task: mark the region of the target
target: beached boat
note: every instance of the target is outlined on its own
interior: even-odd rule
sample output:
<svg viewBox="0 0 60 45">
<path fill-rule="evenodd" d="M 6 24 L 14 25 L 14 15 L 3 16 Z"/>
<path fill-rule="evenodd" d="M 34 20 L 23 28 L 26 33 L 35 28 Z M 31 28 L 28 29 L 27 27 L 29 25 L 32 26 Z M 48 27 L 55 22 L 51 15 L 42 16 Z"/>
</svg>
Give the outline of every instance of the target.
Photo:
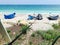
<svg viewBox="0 0 60 45">
<path fill-rule="evenodd" d="M 11 14 L 5 15 L 4 13 L 4 18 L 6 19 L 10 19 L 14 18 L 16 13 Z"/>
<path fill-rule="evenodd" d="M 28 16 L 28 20 L 31 20 L 35 18 L 35 16 L 29 15 Z"/>
<path fill-rule="evenodd" d="M 58 15 L 56 16 L 51 16 L 47 18 L 50 20 L 57 20 L 59 16 Z"/>
<path fill-rule="evenodd" d="M 30 20 L 34 19 L 38 20 L 42 20 L 43 19 L 41 14 L 38 14 L 36 17 L 31 15 L 28 15 L 29 18 L 27 19 Z"/>
<path fill-rule="evenodd" d="M 36 18 L 38 20 L 42 20 L 43 19 L 41 14 L 38 14 Z"/>
</svg>

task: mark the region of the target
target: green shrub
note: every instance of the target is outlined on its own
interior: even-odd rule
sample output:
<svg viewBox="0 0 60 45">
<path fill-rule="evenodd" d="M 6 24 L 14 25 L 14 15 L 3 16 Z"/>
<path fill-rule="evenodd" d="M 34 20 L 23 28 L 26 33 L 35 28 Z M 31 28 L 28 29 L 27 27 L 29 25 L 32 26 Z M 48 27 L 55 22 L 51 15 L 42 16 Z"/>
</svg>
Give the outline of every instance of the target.
<svg viewBox="0 0 60 45">
<path fill-rule="evenodd" d="M 51 26 L 55 29 L 59 29 L 60 28 L 59 24 L 54 24 Z"/>
<path fill-rule="evenodd" d="M 47 40 L 51 40 L 51 35 L 46 33 L 45 32 L 42 36 L 43 38 Z"/>
<path fill-rule="evenodd" d="M 18 24 L 20 21 L 21 20 L 18 20 Z"/>
<path fill-rule="evenodd" d="M 43 31 L 37 31 L 37 34 L 41 35 L 43 39 L 47 40 L 51 40 L 55 38 L 56 36 L 60 35 L 60 31 L 59 33 L 57 30 L 49 30 L 45 32 Z"/>
<path fill-rule="evenodd" d="M 53 39 L 57 36 L 60 35 L 60 32 L 57 30 L 49 30 L 46 32 L 52 36 L 51 39 Z"/>
<path fill-rule="evenodd" d="M 29 44 L 32 45 L 32 42 L 30 40 Z"/>
<path fill-rule="evenodd" d="M 48 40 L 52 40 L 56 38 L 56 37 L 60 35 L 60 31 L 56 30 L 54 30 L 42 31 L 39 30 L 38 32 L 37 30 L 35 34 L 40 35 L 43 39 Z M 36 35 L 33 34 L 32 36 L 34 37 Z"/>
<path fill-rule="evenodd" d="M 32 33 L 31 36 L 34 37 L 35 37 L 35 33 Z"/>
<path fill-rule="evenodd" d="M 42 32 L 38 30 L 38 31 L 35 32 L 38 34 L 40 34 Z"/>
<path fill-rule="evenodd" d="M 55 35 L 55 34 L 54 30 L 49 30 L 48 29 L 47 34 L 50 34 L 51 35 L 51 39 L 54 39 Z"/>
<path fill-rule="evenodd" d="M 10 31 L 12 30 L 7 30 L 8 33 L 12 32 Z"/>
<path fill-rule="evenodd" d="M 30 28 L 28 28 L 28 25 L 24 25 L 21 27 L 22 30 L 21 31 L 23 32 L 23 34 L 26 34 L 28 30 L 30 30 Z M 27 28 L 28 28 L 28 29 Z M 26 30 L 27 29 L 27 30 Z"/>
<path fill-rule="evenodd" d="M 42 36 L 43 39 L 50 40 L 51 39 L 51 35 L 44 31 L 36 31 L 37 34 Z"/>
<path fill-rule="evenodd" d="M 55 39 L 56 37 L 60 35 L 60 32 L 57 30 L 48 30 L 48 31 L 43 33 L 42 36 L 44 39 L 49 40 Z"/>
</svg>

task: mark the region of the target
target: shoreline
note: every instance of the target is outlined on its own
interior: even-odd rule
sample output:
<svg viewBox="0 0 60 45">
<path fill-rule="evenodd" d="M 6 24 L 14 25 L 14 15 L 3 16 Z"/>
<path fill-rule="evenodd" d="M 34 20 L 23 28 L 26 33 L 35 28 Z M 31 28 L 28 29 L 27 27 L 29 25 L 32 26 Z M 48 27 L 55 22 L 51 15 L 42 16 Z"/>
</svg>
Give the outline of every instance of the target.
<svg viewBox="0 0 60 45">
<path fill-rule="evenodd" d="M 36 23 L 31 26 L 34 30 L 40 29 L 39 28 L 42 29 L 43 28 L 43 30 L 46 30 L 47 29 L 47 30 L 50 29 L 50 28 L 53 29 L 51 25 L 54 23 L 56 24 L 58 23 L 58 20 L 51 20 L 51 21 L 46 18 L 49 16 L 49 14 L 41 14 L 43 18 L 42 20 L 36 20 Z M 7 24 L 5 22 L 11 22 L 11 23 L 14 23 L 15 24 L 18 23 L 19 19 L 21 21 L 21 23 L 29 23 L 29 22 L 33 22 L 32 20 L 31 21 L 30 20 L 27 20 L 29 14 L 16 14 L 16 17 L 12 19 L 4 19 L 4 16 L 3 15 L 2 16 L 0 15 L 0 17 L 2 19 L 3 24 L 7 28 L 12 26 L 11 24 Z M 35 16 L 39 14 L 35 14 Z M 30 14 L 30 15 L 33 15 L 33 14 Z M 34 29 L 36 27 L 36 29 Z M 52 24 L 50 25 L 50 24 Z M 51 14 L 50 15 L 51 15 Z M 57 15 L 57 14 L 56 14 Z M 60 15 L 59 15 L 60 16 Z M 37 27 L 36 26 L 37 26 Z"/>
</svg>

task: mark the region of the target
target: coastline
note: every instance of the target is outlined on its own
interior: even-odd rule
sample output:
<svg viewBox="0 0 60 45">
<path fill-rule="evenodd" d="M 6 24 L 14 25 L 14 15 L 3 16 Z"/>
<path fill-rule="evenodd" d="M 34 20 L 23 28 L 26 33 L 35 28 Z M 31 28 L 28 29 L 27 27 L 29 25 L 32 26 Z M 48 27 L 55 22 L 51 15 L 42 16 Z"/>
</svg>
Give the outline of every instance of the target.
<svg viewBox="0 0 60 45">
<path fill-rule="evenodd" d="M 35 30 L 41 29 L 42 30 L 43 29 L 43 30 L 53 29 L 52 26 L 51 26 L 52 24 L 57 24 L 58 23 L 58 20 L 52 20 L 51 21 L 47 19 L 48 16 L 52 14 L 41 14 L 43 18 L 42 20 L 36 20 L 35 23 L 31 26 L 33 30 L 34 29 Z M 34 16 L 37 16 L 38 14 L 35 14 L 35 15 L 34 14 L 16 14 L 15 18 L 12 19 L 4 19 L 4 15 L 3 14 L 0 14 L 0 18 L 2 20 L 3 24 L 7 28 L 12 26 L 11 24 L 6 24 L 6 22 L 10 22 L 15 24 L 18 23 L 19 20 L 21 21 L 21 23 L 29 23 L 29 22 L 33 22 L 33 20 L 27 20 L 28 17 L 28 15 L 34 15 Z M 57 15 L 57 14 L 54 14 L 54 15 Z M 35 29 L 35 27 L 37 28 Z M 37 27 L 36 27 L 37 26 Z"/>
</svg>

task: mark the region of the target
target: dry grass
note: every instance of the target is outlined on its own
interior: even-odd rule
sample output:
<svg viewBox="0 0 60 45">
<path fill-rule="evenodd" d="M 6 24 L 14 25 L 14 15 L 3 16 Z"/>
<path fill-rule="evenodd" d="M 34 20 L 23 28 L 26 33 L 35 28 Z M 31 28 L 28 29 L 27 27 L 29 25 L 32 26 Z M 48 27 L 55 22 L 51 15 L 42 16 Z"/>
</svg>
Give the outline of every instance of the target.
<svg viewBox="0 0 60 45">
<path fill-rule="evenodd" d="M 2 45 L 6 43 L 4 39 L 0 33 L 0 45 Z"/>
</svg>

